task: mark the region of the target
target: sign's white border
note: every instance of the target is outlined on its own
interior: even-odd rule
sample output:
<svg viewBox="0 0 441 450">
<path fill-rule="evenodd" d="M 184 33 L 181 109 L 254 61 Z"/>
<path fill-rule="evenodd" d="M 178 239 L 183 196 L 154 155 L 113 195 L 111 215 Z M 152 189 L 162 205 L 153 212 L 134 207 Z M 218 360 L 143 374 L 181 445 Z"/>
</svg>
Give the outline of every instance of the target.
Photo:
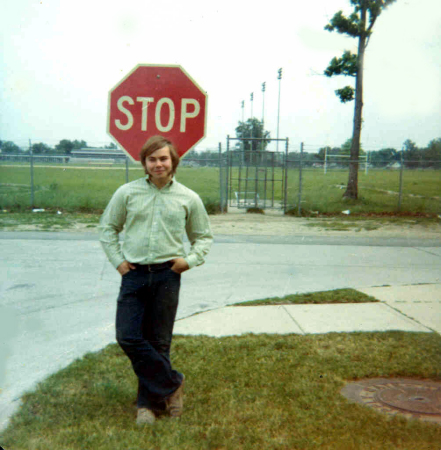
<svg viewBox="0 0 441 450">
<path fill-rule="evenodd" d="M 111 95 L 113 91 L 133 73 L 140 67 L 147 67 L 170 68 L 179 68 L 191 81 L 201 92 L 205 97 L 205 106 L 204 129 L 204 133 L 202 137 L 189 149 L 180 157 L 182 158 L 189 153 L 191 149 L 201 142 L 206 136 L 207 125 L 208 107 L 208 96 L 207 92 L 202 89 L 199 85 L 189 74 L 182 66 L 178 65 L 169 65 L 147 64 L 138 64 L 129 72 L 116 84 L 110 90 L 108 94 L 107 119 L 107 134 L 111 137 L 112 141 L 116 144 L 130 157 L 133 162 L 139 162 L 133 157 L 124 148 L 120 143 L 110 132 L 110 113 Z"/>
</svg>

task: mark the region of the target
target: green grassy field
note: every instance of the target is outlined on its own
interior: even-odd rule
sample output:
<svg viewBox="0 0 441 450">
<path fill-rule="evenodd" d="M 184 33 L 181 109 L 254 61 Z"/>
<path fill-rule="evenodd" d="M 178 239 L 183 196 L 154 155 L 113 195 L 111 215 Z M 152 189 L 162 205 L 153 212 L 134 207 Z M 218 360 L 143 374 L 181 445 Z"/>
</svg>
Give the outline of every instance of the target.
<svg viewBox="0 0 441 450">
<path fill-rule="evenodd" d="M 107 167 L 89 167 L 61 166 L 53 164 L 45 166 L 35 165 L 34 170 L 34 206 L 40 208 L 56 208 L 68 211 L 99 211 L 103 209 L 117 187 L 127 182 L 125 166 Z M 306 212 L 335 213 L 350 209 L 351 213 L 395 213 L 398 209 L 399 171 L 371 170 L 367 174 L 361 171 L 359 175 L 359 201 L 346 201 L 342 200 L 343 188 L 347 181 L 347 171 L 339 170 L 328 171 L 326 175 L 320 169 L 305 169 L 303 173 L 302 196 L 301 208 Z M 404 174 L 403 192 L 401 211 L 413 213 L 438 214 L 441 212 L 441 171 L 406 170 Z M 30 170 L 28 166 L 0 165 L 0 206 L 4 209 L 25 209 L 30 207 Z M 194 168 L 183 167 L 178 169 L 177 179 L 198 193 L 207 205 L 219 204 L 219 169 L 210 167 Z M 274 198 L 276 204 L 282 200 L 282 170 L 278 167 L 273 171 L 259 172 L 259 193 L 260 199 L 266 198 L 269 203 Z M 291 168 L 288 172 L 288 208 L 298 209 L 298 170 Z M 231 173 L 232 185 L 231 189 L 232 197 L 235 198 L 235 191 L 245 191 L 245 171 L 241 175 L 242 179 L 240 187 L 238 180 L 238 169 L 234 168 Z M 129 182 L 143 176 L 142 168 L 131 167 L 129 171 Z M 248 192 L 255 190 L 255 169 L 250 169 L 248 176 Z M 273 179 L 274 183 L 274 197 L 272 193 Z M 216 212 L 214 207 L 210 212 Z"/>
<path fill-rule="evenodd" d="M 248 335 L 218 338 L 203 336 L 175 336 L 172 356 L 174 367 L 187 376 L 184 413 L 180 420 L 160 419 L 153 426 L 140 428 L 135 425 L 137 382 L 128 359 L 115 343 L 98 353 L 89 354 L 38 385 L 34 392 L 25 395 L 19 412 L 14 416 L 8 429 L 0 435 L 0 441 L 5 449 L 24 450 L 107 450 L 112 449 L 205 450 L 304 449 L 352 450 L 439 449 L 441 430 L 439 425 L 382 414 L 366 406 L 351 403 L 339 393 L 346 382 L 363 378 L 392 377 L 439 380 L 441 337 L 435 333 L 386 332 L 382 333 L 333 333 L 321 335 Z"/>
<path fill-rule="evenodd" d="M 116 189 L 126 182 L 126 172 L 125 167 L 109 168 L 67 168 L 54 165 L 50 167 L 34 166 L 34 206 L 40 208 L 56 208 L 68 211 L 98 211 L 104 209 Z M 30 167 L 22 167 L 0 166 L 0 204 L 2 208 L 24 209 L 30 206 Z M 204 168 L 185 168 L 180 170 L 177 179 L 190 188 L 198 192 L 206 205 L 218 201 L 219 195 L 219 176 L 216 169 Z M 130 168 L 129 173 L 129 182 L 143 176 L 143 168 Z"/>
<path fill-rule="evenodd" d="M 349 209 L 353 213 L 366 213 L 394 212 L 398 210 L 399 177 L 399 171 L 370 170 L 368 174 L 360 171 L 359 176 L 359 201 L 342 201 L 342 195 L 347 182 L 348 175 L 346 171 L 332 171 L 325 174 L 312 170 L 303 170 L 303 183 L 302 208 L 314 211 L 327 212 L 335 212 Z M 401 211 L 417 213 L 439 214 L 441 210 L 441 171 L 408 171 L 404 172 Z M 298 171 L 291 171 L 290 176 L 288 198 L 294 198 L 298 190 Z"/>
</svg>

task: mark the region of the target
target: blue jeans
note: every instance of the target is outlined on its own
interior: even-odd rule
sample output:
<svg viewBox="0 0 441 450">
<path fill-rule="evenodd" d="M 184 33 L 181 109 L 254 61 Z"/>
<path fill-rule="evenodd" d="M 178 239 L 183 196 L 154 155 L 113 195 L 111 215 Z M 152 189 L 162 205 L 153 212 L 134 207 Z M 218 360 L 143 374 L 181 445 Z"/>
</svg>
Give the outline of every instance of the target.
<svg viewBox="0 0 441 450">
<path fill-rule="evenodd" d="M 145 407 L 159 412 L 165 410 L 165 399 L 171 395 L 181 385 L 183 378 L 182 374 L 172 369 L 170 358 L 170 349 L 174 325 L 178 304 L 180 284 L 180 275 L 166 267 L 156 272 L 148 272 L 143 265 L 135 268 L 123 276 L 117 304 L 116 327 L 116 340 L 131 361 L 133 369 L 138 378 L 138 393 L 137 404 L 138 408 Z"/>
</svg>

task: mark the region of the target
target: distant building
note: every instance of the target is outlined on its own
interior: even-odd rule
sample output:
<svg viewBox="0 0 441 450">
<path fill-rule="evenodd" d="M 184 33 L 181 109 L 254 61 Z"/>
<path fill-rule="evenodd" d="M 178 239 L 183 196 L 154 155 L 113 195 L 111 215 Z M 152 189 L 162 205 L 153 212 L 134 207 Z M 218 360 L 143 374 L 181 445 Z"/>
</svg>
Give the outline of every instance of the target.
<svg viewBox="0 0 441 450">
<path fill-rule="evenodd" d="M 82 148 L 78 150 L 72 150 L 70 155 L 72 158 L 87 159 L 99 159 L 126 160 L 126 153 L 119 149 L 94 148 Z"/>
</svg>

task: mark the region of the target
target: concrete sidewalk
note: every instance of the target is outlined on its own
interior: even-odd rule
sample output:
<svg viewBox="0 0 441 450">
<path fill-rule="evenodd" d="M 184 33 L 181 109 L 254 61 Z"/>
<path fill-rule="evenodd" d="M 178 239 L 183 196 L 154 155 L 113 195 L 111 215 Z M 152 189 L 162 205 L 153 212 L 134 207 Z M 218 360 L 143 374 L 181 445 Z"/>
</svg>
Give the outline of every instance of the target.
<svg viewBox="0 0 441 450">
<path fill-rule="evenodd" d="M 271 306 L 230 306 L 194 315 L 176 322 L 174 333 L 185 335 L 206 335 L 216 337 L 237 335 L 249 333 L 290 334 L 319 334 L 333 332 L 364 332 L 397 330 L 411 332 L 436 332 L 441 334 L 441 284 L 430 284 L 390 287 L 376 287 L 359 290 L 378 299 L 380 303 L 283 305 Z"/>
</svg>

